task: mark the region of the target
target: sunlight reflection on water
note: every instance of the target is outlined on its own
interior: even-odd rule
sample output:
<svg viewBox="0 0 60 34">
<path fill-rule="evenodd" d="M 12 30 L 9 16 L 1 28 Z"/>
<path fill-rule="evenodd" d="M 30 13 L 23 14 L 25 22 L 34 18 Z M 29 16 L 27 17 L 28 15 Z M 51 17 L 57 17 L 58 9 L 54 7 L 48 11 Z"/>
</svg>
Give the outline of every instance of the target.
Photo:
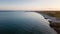
<svg viewBox="0 0 60 34">
<path fill-rule="evenodd" d="M 25 34 L 32 34 L 30 33 L 37 34 L 56 34 L 56 33 L 51 27 L 50 29 L 48 22 L 49 24 L 49 22 L 45 20 L 43 16 L 37 13 L 33 12 L 0 12 L 0 32 L 2 33 L 6 33 L 11 34 L 9 33 L 13 34 L 12 33 Z"/>
</svg>

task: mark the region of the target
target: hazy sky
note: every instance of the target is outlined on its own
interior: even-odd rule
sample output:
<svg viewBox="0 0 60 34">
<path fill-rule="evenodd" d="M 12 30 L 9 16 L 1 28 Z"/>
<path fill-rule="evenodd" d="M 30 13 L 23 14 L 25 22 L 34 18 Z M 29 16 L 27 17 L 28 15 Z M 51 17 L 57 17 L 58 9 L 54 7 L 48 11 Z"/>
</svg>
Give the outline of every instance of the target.
<svg viewBox="0 0 60 34">
<path fill-rule="evenodd" d="M 0 10 L 60 10 L 60 0 L 0 0 Z"/>
</svg>

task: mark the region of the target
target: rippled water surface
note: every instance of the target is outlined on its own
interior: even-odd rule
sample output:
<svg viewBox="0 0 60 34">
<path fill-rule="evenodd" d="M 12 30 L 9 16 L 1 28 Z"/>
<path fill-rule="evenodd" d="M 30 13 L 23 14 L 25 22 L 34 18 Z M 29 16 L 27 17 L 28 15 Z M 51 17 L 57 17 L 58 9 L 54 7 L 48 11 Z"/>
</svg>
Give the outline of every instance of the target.
<svg viewBox="0 0 60 34">
<path fill-rule="evenodd" d="M 0 34 L 56 34 L 56 33 L 53 29 L 49 27 L 48 21 L 45 20 L 43 16 L 37 13 L 33 12 L 0 12 Z"/>
</svg>

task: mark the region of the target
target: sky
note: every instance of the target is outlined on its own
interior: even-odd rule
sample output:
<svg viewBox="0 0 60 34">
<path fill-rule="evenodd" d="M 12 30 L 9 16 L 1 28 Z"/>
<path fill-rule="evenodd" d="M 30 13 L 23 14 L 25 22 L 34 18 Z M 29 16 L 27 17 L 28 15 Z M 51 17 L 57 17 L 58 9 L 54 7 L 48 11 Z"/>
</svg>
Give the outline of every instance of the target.
<svg viewBox="0 0 60 34">
<path fill-rule="evenodd" d="M 0 10 L 60 10 L 60 0 L 0 0 Z"/>
</svg>

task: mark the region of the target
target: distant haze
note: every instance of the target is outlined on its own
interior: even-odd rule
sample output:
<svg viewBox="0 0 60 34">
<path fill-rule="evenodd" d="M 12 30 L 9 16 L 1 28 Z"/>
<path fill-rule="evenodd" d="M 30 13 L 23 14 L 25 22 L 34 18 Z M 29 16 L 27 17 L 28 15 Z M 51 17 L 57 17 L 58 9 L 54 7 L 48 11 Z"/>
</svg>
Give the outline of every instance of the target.
<svg viewBox="0 0 60 34">
<path fill-rule="evenodd" d="M 0 0 L 0 10 L 60 10 L 60 0 Z"/>
</svg>

